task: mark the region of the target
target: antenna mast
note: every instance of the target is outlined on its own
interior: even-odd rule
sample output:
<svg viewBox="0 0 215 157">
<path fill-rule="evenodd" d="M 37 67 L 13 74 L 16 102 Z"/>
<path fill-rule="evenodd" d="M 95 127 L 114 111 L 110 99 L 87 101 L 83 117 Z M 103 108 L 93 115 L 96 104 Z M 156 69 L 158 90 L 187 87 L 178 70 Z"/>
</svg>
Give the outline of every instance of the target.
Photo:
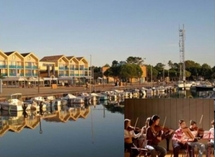
<svg viewBox="0 0 215 157">
<path fill-rule="evenodd" d="M 184 24 L 182 29 L 181 30 L 179 26 L 179 43 L 180 59 L 180 80 L 186 81 L 184 80 L 186 80 L 185 69 L 185 47 L 184 45 L 185 35 Z"/>
</svg>

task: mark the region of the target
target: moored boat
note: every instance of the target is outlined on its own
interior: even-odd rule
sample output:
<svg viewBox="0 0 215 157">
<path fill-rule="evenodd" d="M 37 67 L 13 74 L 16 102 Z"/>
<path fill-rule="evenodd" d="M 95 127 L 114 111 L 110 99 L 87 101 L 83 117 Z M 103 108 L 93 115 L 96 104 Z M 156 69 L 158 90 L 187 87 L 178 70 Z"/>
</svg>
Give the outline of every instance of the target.
<svg viewBox="0 0 215 157">
<path fill-rule="evenodd" d="M 21 100 L 22 96 L 22 94 L 20 93 L 13 93 L 15 94 L 11 94 L 9 98 L 9 99 L 4 102 L 0 102 L 0 105 L 2 110 L 15 111 L 21 111 L 25 109 L 29 109 L 30 108 L 25 108 L 24 102 Z"/>
</svg>

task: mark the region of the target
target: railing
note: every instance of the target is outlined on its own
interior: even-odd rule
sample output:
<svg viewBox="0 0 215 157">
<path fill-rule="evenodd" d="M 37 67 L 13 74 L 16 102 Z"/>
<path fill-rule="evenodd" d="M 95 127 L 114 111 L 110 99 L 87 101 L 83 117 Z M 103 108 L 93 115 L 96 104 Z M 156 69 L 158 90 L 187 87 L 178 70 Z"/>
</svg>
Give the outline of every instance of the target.
<svg viewBox="0 0 215 157">
<path fill-rule="evenodd" d="M 16 65 L 18 66 L 15 67 L 19 69 L 23 68 L 23 66 Z"/>
<path fill-rule="evenodd" d="M 24 66 L 16 65 L 9 65 L 9 68 L 12 69 L 22 69 L 23 67 Z"/>
<path fill-rule="evenodd" d="M 16 65 L 9 65 L 9 68 L 16 68 Z"/>
<path fill-rule="evenodd" d="M 67 74 L 59 74 L 59 76 L 70 76 Z"/>
<path fill-rule="evenodd" d="M 9 76 L 16 76 L 18 74 L 14 73 L 9 73 Z"/>
<path fill-rule="evenodd" d="M 36 66 L 25 66 L 26 69 L 38 69 L 38 67 Z"/>
<path fill-rule="evenodd" d="M 67 70 L 69 68 L 67 67 L 59 67 L 59 70 Z"/>
<path fill-rule="evenodd" d="M 7 73 L 1 73 L 1 76 L 7 76 Z"/>
<path fill-rule="evenodd" d="M 30 73 L 26 73 L 25 76 L 32 76 L 32 74 Z"/>
<path fill-rule="evenodd" d="M 0 65 L 0 68 L 7 68 L 7 66 L 5 65 Z"/>
</svg>

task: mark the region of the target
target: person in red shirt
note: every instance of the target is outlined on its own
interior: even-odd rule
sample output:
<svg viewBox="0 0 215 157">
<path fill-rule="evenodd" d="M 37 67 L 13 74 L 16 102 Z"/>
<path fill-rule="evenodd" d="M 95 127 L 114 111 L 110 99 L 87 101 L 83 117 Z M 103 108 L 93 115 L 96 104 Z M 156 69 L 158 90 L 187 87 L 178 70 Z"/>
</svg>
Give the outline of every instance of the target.
<svg viewBox="0 0 215 157">
<path fill-rule="evenodd" d="M 179 120 L 179 128 L 175 131 L 173 136 L 172 139 L 173 151 L 174 157 L 178 157 L 180 149 L 186 149 L 184 150 L 188 149 L 190 157 L 191 155 L 191 147 L 188 145 L 186 140 L 184 140 L 184 134 L 182 129 L 186 128 L 186 122 L 183 120 Z"/>
</svg>

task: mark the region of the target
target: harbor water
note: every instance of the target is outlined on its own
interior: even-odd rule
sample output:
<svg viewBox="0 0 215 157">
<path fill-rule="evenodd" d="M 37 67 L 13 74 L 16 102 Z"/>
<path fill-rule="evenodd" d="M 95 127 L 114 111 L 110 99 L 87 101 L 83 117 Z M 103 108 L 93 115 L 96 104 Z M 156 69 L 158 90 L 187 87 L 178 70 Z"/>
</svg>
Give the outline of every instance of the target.
<svg viewBox="0 0 215 157">
<path fill-rule="evenodd" d="M 113 109 L 107 108 L 101 104 L 99 105 L 90 106 L 81 111 L 77 112 L 79 110 L 67 111 L 63 110 L 59 111 L 51 110 L 44 112 L 42 116 L 36 116 L 35 113 L 27 113 L 24 118 L 23 113 L 1 113 L 1 121 L 0 136 L 1 141 L 0 146 L 0 154 L 4 157 L 15 157 L 19 156 L 26 157 L 61 157 L 72 157 L 70 156 L 79 157 L 118 157 L 123 156 L 123 150 L 124 146 L 122 141 L 123 137 L 123 124 L 124 114 Z M 68 118 L 68 112 L 70 113 Z"/>
</svg>

